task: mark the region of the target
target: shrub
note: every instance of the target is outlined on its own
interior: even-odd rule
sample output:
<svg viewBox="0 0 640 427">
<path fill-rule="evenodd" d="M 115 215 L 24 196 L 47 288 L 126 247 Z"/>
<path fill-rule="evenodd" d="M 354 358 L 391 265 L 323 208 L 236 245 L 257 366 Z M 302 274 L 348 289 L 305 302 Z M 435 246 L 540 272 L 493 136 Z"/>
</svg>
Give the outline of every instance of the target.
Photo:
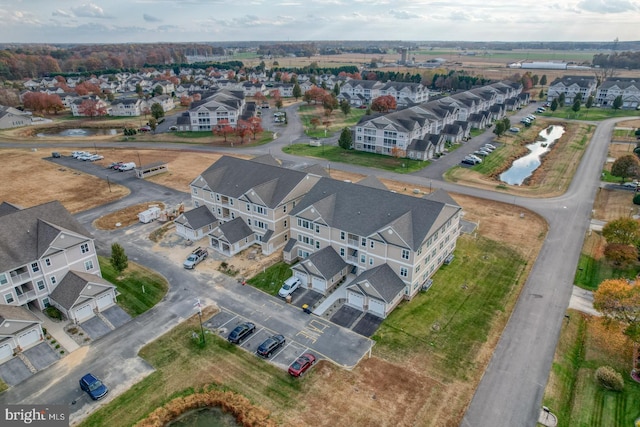
<svg viewBox="0 0 640 427">
<path fill-rule="evenodd" d="M 47 316 L 53 319 L 62 320 L 63 317 L 61 312 L 55 307 L 51 306 L 50 306 L 44 309 L 44 311 Z"/>
<path fill-rule="evenodd" d="M 633 200 L 633 204 L 640 205 L 640 193 L 638 193 L 634 195 Z"/>
<path fill-rule="evenodd" d="M 55 349 L 59 349 L 61 347 L 60 344 L 56 344 L 55 347 Z"/>
<path fill-rule="evenodd" d="M 46 336 L 47 334 L 47 329 L 43 327 L 42 330 L 44 335 Z"/>
<path fill-rule="evenodd" d="M 614 391 L 622 391 L 624 387 L 624 381 L 622 375 L 615 371 L 612 367 L 606 366 L 602 366 L 596 370 L 596 378 L 600 385 L 606 389 Z"/>
</svg>

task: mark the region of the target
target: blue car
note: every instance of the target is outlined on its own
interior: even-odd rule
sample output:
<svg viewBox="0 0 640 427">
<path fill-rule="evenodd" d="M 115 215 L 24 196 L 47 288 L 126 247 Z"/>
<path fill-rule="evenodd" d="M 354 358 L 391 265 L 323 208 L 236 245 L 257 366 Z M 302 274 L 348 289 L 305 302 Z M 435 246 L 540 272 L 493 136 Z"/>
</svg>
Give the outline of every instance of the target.
<svg viewBox="0 0 640 427">
<path fill-rule="evenodd" d="M 108 387 L 102 383 L 102 381 L 92 374 L 88 373 L 81 378 L 79 382 L 81 389 L 88 393 L 90 397 L 94 400 L 98 400 L 104 397 L 108 392 Z"/>
</svg>

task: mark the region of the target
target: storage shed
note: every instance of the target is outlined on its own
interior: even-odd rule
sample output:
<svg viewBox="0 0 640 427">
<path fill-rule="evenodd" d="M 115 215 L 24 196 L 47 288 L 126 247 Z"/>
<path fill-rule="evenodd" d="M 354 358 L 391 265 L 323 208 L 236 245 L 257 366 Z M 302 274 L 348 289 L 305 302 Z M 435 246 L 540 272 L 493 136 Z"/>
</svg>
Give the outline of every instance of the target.
<svg viewBox="0 0 640 427">
<path fill-rule="evenodd" d="M 168 172 L 168 166 L 166 162 L 156 162 L 145 165 L 143 165 L 139 168 L 136 168 L 135 171 L 137 177 L 142 179 L 159 174 L 166 172 Z"/>
</svg>

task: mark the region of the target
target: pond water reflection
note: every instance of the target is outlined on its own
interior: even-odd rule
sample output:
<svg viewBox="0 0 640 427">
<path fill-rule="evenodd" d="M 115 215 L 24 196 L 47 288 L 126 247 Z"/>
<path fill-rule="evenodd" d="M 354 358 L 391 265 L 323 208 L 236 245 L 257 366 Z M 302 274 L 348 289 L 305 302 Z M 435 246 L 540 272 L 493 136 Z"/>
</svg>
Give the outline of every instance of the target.
<svg viewBox="0 0 640 427">
<path fill-rule="evenodd" d="M 552 125 L 540 132 L 537 141 L 526 146 L 530 151 L 530 153 L 514 161 L 510 169 L 504 172 L 499 177 L 501 181 L 511 185 L 520 185 L 540 166 L 542 155 L 549 151 L 551 147 L 562 135 L 565 131 L 563 126 Z"/>
<path fill-rule="evenodd" d="M 115 135 L 119 132 L 115 129 L 110 129 L 88 128 L 77 128 L 73 129 L 67 129 L 57 132 L 45 132 L 36 134 L 39 137 L 53 137 L 58 136 L 75 137 L 79 137 L 99 135 Z"/>
</svg>

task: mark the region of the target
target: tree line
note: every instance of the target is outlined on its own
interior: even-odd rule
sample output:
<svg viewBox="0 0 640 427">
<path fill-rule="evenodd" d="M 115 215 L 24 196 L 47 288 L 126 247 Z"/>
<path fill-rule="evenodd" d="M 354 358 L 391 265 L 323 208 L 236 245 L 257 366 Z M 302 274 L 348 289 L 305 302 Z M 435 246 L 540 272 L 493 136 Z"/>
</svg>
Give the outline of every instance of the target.
<svg viewBox="0 0 640 427">
<path fill-rule="evenodd" d="M 598 54 L 594 55 L 592 63 L 596 66 L 603 68 L 611 68 L 634 69 L 640 69 L 640 52 L 638 51 L 620 52 Z"/>
</svg>

